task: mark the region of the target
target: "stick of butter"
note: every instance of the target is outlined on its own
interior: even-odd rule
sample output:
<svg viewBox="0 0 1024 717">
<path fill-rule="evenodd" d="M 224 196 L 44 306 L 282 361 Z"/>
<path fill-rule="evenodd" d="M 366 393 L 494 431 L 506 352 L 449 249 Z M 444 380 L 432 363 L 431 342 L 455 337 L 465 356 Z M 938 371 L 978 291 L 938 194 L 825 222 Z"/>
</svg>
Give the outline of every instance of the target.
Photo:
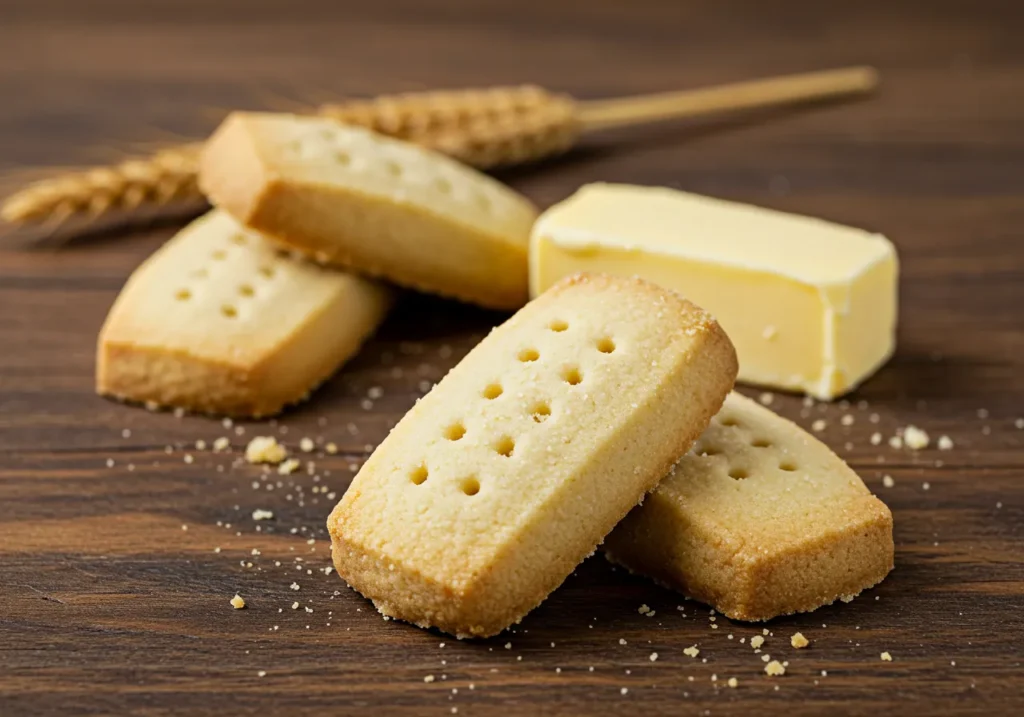
<svg viewBox="0 0 1024 717">
<path fill-rule="evenodd" d="M 533 228 L 530 249 L 530 289 L 536 296 L 564 276 L 582 271 L 641 276 L 676 291 L 714 314 L 735 344 L 740 362 L 739 381 L 802 392 L 821 399 L 832 399 L 853 389 L 887 360 L 895 348 L 898 263 L 894 246 L 883 236 L 821 220 L 696 195 L 670 189 L 599 183 L 583 186 L 575 195 L 544 212 Z"/>
</svg>

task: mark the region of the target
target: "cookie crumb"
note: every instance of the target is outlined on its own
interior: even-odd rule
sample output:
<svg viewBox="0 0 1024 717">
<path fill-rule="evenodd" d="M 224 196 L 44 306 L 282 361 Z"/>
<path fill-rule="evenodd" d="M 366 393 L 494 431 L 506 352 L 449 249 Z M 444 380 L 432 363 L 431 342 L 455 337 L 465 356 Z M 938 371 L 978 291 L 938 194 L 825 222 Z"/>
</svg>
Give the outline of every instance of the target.
<svg viewBox="0 0 1024 717">
<path fill-rule="evenodd" d="M 751 647 L 755 649 L 759 649 L 764 643 L 764 637 L 760 635 L 756 635 L 750 638 L 750 643 Z"/>
<path fill-rule="evenodd" d="M 236 609 L 241 609 L 246 607 L 245 601 L 240 595 L 236 593 L 230 601 L 231 606 Z"/>
<path fill-rule="evenodd" d="M 287 456 L 287 449 L 282 445 L 278 443 L 274 437 L 270 436 L 257 436 L 250 441 L 246 448 L 245 457 L 248 462 L 254 464 L 262 463 L 277 464 L 281 463 Z"/>
<path fill-rule="evenodd" d="M 329 454 L 333 455 L 338 453 L 338 449 L 337 445 L 333 442 L 328 442 L 325 447 L 325 451 Z"/>
<path fill-rule="evenodd" d="M 883 437 L 881 433 L 876 432 L 871 435 L 870 440 L 871 445 L 876 446 L 880 445 L 882 441 Z"/>
<path fill-rule="evenodd" d="M 303 437 L 300 441 L 299 447 L 303 452 L 308 453 L 313 451 L 315 447 L 315 444 L 313 440 L 307 437 Z"/>
<path fill-rule="evenodd" d="M 255 521 L 270 520 L 274 518 L 274 514 L 273 511 L 262 509 L 255 509 L 252 513 L 252 519 Z"/>
<path fill-rule="evenodd" d="M 780 676 L 785 674 L 786 668 L 777 660 L 773 660 L 766 664 L 764 669 L 766 674 L 770 676 Z"/>
<path fill-rule="evenodd" d="M 791 636 L 791 646 L 797 649 L 801 649 L 806 647 L 810 644 L 806 637 L 802 633 L 798 632 Z"/>
<path fill-rule="evenodd" d="M 732 688 L 736 688 L 738 685 L 738 681 L 736 677 L 730 677 L 727 681 L 727 683 L 728 687 Z"/>
<path fill-rule="evenodd" d="M 946 435 L 942 435 L 938 440 L 937 447 L 941 450 L 945 451 L 952 450 L 954 446 L 952 439 Z"/>
<path fill-rule="evenodd" d="M 890 438 L 888 442 L 890 446 L 895 449 L 900 449 L 903 445 L 903 441 L 902 437 L 898 435 L 895 435 Z"/>
<path fill-rule="evenodd" d="M 892 488 L 895 484 L 895 482 L 891 475 L 885 474 L 882 479 L 883 486 L 887 488 Z"/>
<path fill-rule="evenodd" d="M 657 661 L 658 657 L 658 653 L 656 652 L 652 652 L 649 657 L 649 661 L 653 662 Z"/>
<path fill-rule="evenodd" d="M 928 447 L 930 439 L 926 431 L 910 424 L 906 428 L 903 435 L 904 443 L 913 450 L 919 450 Z"/>
<path fill-rule="evenodd" d="M 278 473 L 281 475 L 286 475 L 296 472 L 301 466 L 301 462 L 294 458 L 289 458 L 278 465 Z"/>
<path fill-rule="evenodd" d="M 880 657 L 882 661 L 891 662 L 893 661 L 891 654 L 887 651 L 881 653 Z"/>
<path fill-rule="evenodd" d="M 230 447 L 230 440 L 226 437 L 218 437 L 213 443 L 213 448 L 215 452 L 220 452 L 226 450 Z"/>
<path fill-rule="evenodd" d="M 428 675 L 426 675 L 422 680 L 426 683 L 431 683 L 435 681 L 435 676 L 432 674 Z"/>
<path fill-rule="evenodd" d="M 694 645 L 683 650 L 684 654 L 692 658 L 696 658 L 699 654 L 699 649 Z"/>
<path fill-rule="evenodd" d="M 762 405 L 767 406 L 771 405 L 774 399 L 774 395 L 770 392 L 764 392 L 760 394 L 759 400 Z"/>
<path fill-rule="evenodd" d="M 823 419 L 816 419 L 812 424 L 812 429 L 816 432 L 820 432 L 824 430 L 827 426 L 827 422 Z"/>
</svg>

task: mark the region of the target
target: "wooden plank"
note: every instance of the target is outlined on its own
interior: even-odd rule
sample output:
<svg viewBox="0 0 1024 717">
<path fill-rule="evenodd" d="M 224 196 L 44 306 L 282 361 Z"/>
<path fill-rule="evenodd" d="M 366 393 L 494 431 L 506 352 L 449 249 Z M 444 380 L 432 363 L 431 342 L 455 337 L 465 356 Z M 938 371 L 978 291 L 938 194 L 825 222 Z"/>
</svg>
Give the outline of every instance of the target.
<svg viewBox="0 0 1024 717">
<path fill-rule="evenodd" d="M 0 233 L 0 650 L 0 713 L 299 714 L 374 711 L 396 714 L 611 714 L 633 711 L 710 714 L 918 711 L 924 714 L 1009 714 L 1024 707 L 1024 560 L 1024 332 L 1024 96 L 1024 52 L 1016 35 L 1024 14 L 1018 3 L 807 3 L 591 1 L 583 13 L 575 3 L 398 2 L 337 4 L 321 1 L 143 4 L 125 1 L 14 0 L 5 4 L 0 30 L 0 187 L 9 188 L 27 167 L 92 161 L 115 155 L 115 145 L 207 133 L 227 106 L 265 107 L 269 96 L 308 99 L 432 87 L 532 81 L 585 98 L 638 93 L 863 62 L 879 66 L 885 86 L 874 100 L 800 111 L 619 132 L 594 139 L 565 159 L 500 175 L 544 206 L 597 179 L 660 183 L 882 230 L 897 243 L 902 262 L 900 346 L 895 359 L 844 404 L 804 406 L 799 397 L 775 395 L 771 407 L 805 426 L 824 418 L 822 436 L 894 511 L 897 568 L 882 585 L 851 602 L 761 625 L 737 624 L 593 557 L 515 630 L 491 640 L 464 642 L 383 619 L 331 573 L 323 520 L 355 469 L 413 402 L 504 316 L 410 293 L 367 349 L 307 403 L 276 422 L 232 425 L 117 405 L 93 396 L 95 335 L 116 292 L 134 266 L 174 231 L 174 225 L 77 242 L 59 251 L 25 251 Z M 316 438 L 315 469 L 283 477 L 237 461 L 247 439 L 268 432 L 296 447 L 301 436 Z M 928 430 L 933 445 L 918 452 L 871 443 L 911 423 Z M 781 679 L 763 675 L 763 653 L 790 663 Z M 223 435 L 233 440 L 230 454 L 195 449 Z M 813 641 L 803 652 L 788 646 L 796 630 Z M 760 655 L 748 643 L 766 627 L 771 632 Z M 274 520 L 254 522 L 254 509 L 272 509 Z M 246 610 L 228 606 L 235 591 L 246 597 Z M 953 451 L 937 450 L 939 435 L 953 438 Z M 365 405 L 371 386 L 384 395 Z"/>
</svg>

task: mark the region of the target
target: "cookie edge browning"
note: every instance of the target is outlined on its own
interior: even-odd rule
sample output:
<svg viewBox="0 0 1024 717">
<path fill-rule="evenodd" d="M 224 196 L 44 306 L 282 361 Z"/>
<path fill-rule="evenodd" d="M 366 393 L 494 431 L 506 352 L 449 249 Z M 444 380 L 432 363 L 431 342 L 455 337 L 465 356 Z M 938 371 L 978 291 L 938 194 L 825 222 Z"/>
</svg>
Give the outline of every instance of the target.
<svg viewBox="0 0 1024 717">
<path fill-rule="evenodd" d="M 350 585 L 371 599 L 382 614 L 424 627 L 434 627 L 459 637 L 489 637 L 517 623 L 557 588 L 579 563 L 594 552 L 608 533 L 634 507 L 632 501 L 565 552 L 571 557 L 547 567 L 540 579 L 534 580 L 531 589 L 510 599 L 494 600 L 510 577 L 536 568 L 518 562 L 535 553 L 524 542 L 540 545 L 552 539 L 542 530 L 520 537 L 501 550 L 484 573 L 458 593 L 404 565 L 399 569 L 391 569 L 398 562 L 344 536 L 344 516 L 347 504 L 358 499 L 358 492 L 343 497 L 328 519 L 335 566 L 342 579 L 353 578 Z M 699 334 L 685 336 L 687 343 L 701 336 L 702 344 L 691 350 L 691 361 L 679 369 L 689 375 L 698 370 L 703 377 L 681 383 L 676 390 L 663 390 L 653 393 L 644 415 L 661 416 L 666 407 L 679 406 L 700 411 L 688 420 L 692 427 L 688 432 L 665 431 L 658 463 L 638 479 L 636 498 L 640 501 L 697 439 L 720 408 L 732 386 L 738 368 L 734 348 L 725 333 L 710 315 L 677 295 L 638 278 L 577 274 L 560 280 L 536 300 L 550 301 L 578 284 L 589 283 L 599 288 L 613 283 L 653 293 L 660 298 L 671 297 L 686 318 L 680 325 L 682 332 L 698 328 Z M 704 394 L 701 402 L 679 400 L 678 394 L 692 394 L 695 389 Z M 642 439 L 636 439 L 645 455 L 651 453 L 651 444 Z M 621 450 L 621 443 L 604 450 Z M 541 528 L 554 527 L 552 521 Z"/>
<path fill-rule="evenodd" d="M 323 203 L 385 206 L 405 221 L 431 226 L 432 233 L 441 237 L 452 230 L 430 212 L 418 212 L 350 189 L 347 196 L 332 196 L 319 185 L 290 181 L 277 174 L 266 158 L 260 156 L 250 119 L 254 113 L 235 113 L 228 117 L 205 144 L 200 159 L 199 185 L 212 203 L 226 211 L 242 224 L 284 247 L 302 254 L 314 261 L 374 278 L 384 279 L 406 287 L 500 310 L 516 310 L 529 300 L 528 275 L 529 229 L 520 247 L 467 225 L 461 226 L 465 236 L 474 235 L 473 244 L 492 255 L 486 263 L 491 269 L 474 281 L 436 280 L 431 272 L 407 269 L 400 261 L 386 264 L 359 253 L 359 242 L 346 241 L 341 235 L 338 242 L 324 241 L 324 232 L 308 229 L 305 220 L 310 208 Z M 524 197 L 517 196 L 520 201 L 537 215 L 536 207 Z M 514 271 L 514 265 L 521 265 L 522 271 Z"/>
<path fill-rule="evenodd" d="M 810 612 L 841 599 L 847 601 L 881 582 L 894 567 L 893 519 L 890 509 L 865 487 L 864 494 L 852 498 L 864 514 L 860 521 L 838 533 L 825 534 L 778 552 L 765 559 L 757 549 L 731 534 L 709 533 L 685 520 L 674 499 L 655 490 L 643 506 L 637 507 L 610 536 L 604 550 L 606 559 L 634 574 L 645 576 L 666 587 L 711 606 L 731 619 L 756 622 L 796 613 Z M 863 557 L 854 563 L 860 568 L 852 573 L 833 572 L 840 578 L 809 581 L 805 578 L 808 566 L 832 559 L 837 553 L 859 553 Z M 717 565 L 724 569 L 721 579 L 712 581 L 686 579 L 702 565 Z M 772 413 L 792 430 L 807 433 L 791 421 Z M 653 540 L 651 532 L 672 536 L 670 540 Z M 744 397 L 757 411 L 769 411 Z M 842 461 L 826 447 L 836 460 Z"/>
<path fill-rule="evenodd" d="M 303 401 L 353 357 L 382 323 L 394 301 L 394 293 L 388 287 L 358 277 L 344 277 L 353 284 L 345 293 L 359 301 L 358 313 L 348 307 L 349 324 L 357 329 L 346 334 L 335 327 L 331 330 L 339 349 L 335 357 L 325 359 L 307 381 L 290 375 L 288 361 L 278 352 L 272 352 L 252 362 L 243 359 L 233 362 L 194 355 L 184 348 L 167 349 L 120 335 L 119 319 L 130 311 L 131 291 L 162 254 L 160 249 L 139 266 L 118 295 L 101 328 L 96 349 L 96 393 L 120 401 L 164 408 L 178 408 L 209 415 L 260 418 L 276 415 L 289 406 Z M 313 342 L 329 320 L 324 312 L 317 312 L 296 326 L 291 338 L 293 342 Z"/>
</svg>

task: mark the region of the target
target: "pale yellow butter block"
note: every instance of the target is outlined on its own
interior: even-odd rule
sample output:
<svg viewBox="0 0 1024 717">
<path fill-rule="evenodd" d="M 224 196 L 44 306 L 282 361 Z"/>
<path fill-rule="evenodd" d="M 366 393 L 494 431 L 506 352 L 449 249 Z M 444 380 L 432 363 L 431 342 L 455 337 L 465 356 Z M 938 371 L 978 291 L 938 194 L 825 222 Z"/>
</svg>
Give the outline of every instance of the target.
<svg viewBox="0 0 1024 717">
<path fill-rule="evenodd" d="M 189 224 L 134 271 L 108 315 L 98 341 L 97 392 L 122 399 L 213 414 L 260 417 L 277 413 L 286 405 L 303 399 L 352 355 L 382 321 L 391 303 L 391 291 L 377 283 L 295 259 L 255 232 L 245 230 L 226 214 L 215 210 Z"/>
<path fill-rule="evenodd" d="M 211 201 L 243 223 L 282 244 L 311 255 L 321 262 L 339 265 L 364 274 L 387 278 L 395 283 L 496 308 L 516 309 L 527 301 L 527 239 L 537 211 L 528 200 L 496 180 L 441 154 L 325 118 L 259 113 L 232 113 L 204 146 L 199 182 Z"/>
<path fill-rule="evenodd" d="M 563 276 L 580 271 L 597 271 L 623 275 L 638 275 L 681 293 L 716 316 L 735 344 L 740 362 L 739 381 L 801 392 L 827 400 L 852 390 L 890 358 L 895 346 L 898 264 L 894 246 L 883 236 L 821 220 L 662 188 L 593 183 L 545 212 L 533 227 L 530 254 L 530 290 L 537 295 Z"/>
<path fill-rule="evenodd" d="M 485 338 L 403 418 L 362 467 L 328 521 L 337 573 L 386 615 L 462 636 L 491 636 L 518 621 L 555 589 L 685 452 L 719 408 L 735 378 L 735 353 L 727 337 L 710 316 L 675 294 L 636 279 L 580 275 L 559 283 Z"/>
<path fill-rule="evenodd" d="M 733 619 L 757 621 L 791 613 L 810 611 L 839 599 L 846 600 L 881 581 L 893 567 L 892 515 L 887 507 L 870 493 L 858 475 L 820 441 L 753 401 L 733 392 L 699 440 L 644 502 L 614 530 L 605 543 L 605 556 L 637 573 L 647 575 L 711 606 Z"/>
</svg>

